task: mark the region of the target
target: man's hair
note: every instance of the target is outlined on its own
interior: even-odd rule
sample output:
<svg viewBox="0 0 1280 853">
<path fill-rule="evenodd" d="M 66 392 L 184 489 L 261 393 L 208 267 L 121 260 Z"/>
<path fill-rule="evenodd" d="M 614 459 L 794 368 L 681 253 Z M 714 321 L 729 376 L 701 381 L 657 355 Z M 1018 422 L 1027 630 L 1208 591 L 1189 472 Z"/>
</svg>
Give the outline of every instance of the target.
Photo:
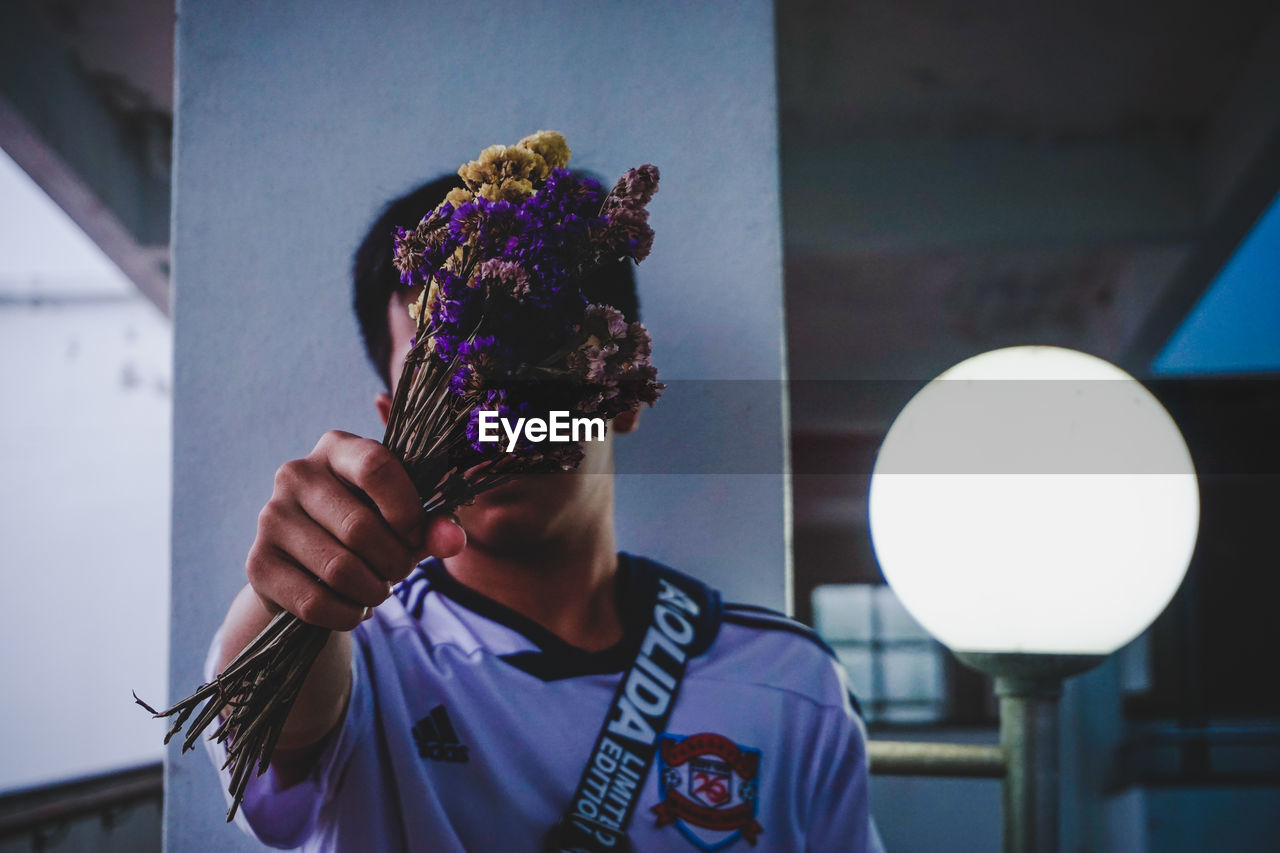
<svg viewBox="0 0 1280 853">
<path fill-rule="evenodd" d="M 391 340 L 387 308 L 393 295 L 405 287 L 393 263 L 395 227 L 413 228 L 420 220 L 441 203 L 451 189 L 462 186 L 458 175 L 446 175 L 432 180 L 389 202 L 368 230 L 353 259 L 354 308 L 369 359 L 386 386 L 390 388 Z M 591 272 L 582 283 L 584 293 L 590 301 L 608 304 L 618 309 L 629 321 L 639 320 L 638 296 L 632 263 L 626 259 L 602 265 Z M 573 172 L 578 177 L 593 177 L 581 172 Z"/>
</svg>

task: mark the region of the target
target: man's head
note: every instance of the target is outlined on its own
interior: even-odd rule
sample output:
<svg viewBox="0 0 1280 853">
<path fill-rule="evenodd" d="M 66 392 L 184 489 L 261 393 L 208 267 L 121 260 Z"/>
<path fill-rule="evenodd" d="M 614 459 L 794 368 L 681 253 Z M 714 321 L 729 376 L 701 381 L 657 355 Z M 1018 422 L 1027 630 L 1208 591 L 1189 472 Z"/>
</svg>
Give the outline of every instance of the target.
<svg viewBox="0 0 1280 853">
<path fill-rule="evenodd" d="M 612 522 L 612 434 L 632 431 L 639 413 L 629 413 L 614 418 L 605 442 L 584 442 L 585 458 L 573 472 L 523 477 L 480 495 L 472 505 L 457 512 L 472 545 L 497 549 L 530 547 L 542 539 L 581 534 L 593 518 Z M 375 401 L 385 423 L 396 383 L 416 328 L 408 313 L 408 306 L 418 293 L 402 285 L 393 262 L 395 227 L 411 228 L 440 203 L 449 190 L 462 184 L 456 174 L 435 179 L 390 202 L 370 228 L 355 255 L 353 267 L 354 306 L 369 359 L 387 387 Z M 639 319 L 638 300 L 632 263 L 626 259 L 598 268 L 581 286 L 590 301 L 613 305 L 630 321 Z"/>
</svg>

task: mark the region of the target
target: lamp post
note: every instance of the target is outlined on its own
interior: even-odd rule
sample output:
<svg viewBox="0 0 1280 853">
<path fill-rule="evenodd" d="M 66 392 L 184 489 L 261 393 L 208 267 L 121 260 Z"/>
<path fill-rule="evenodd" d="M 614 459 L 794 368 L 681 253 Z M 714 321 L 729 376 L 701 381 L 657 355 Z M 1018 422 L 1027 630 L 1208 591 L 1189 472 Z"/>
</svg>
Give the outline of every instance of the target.
<svg viewBox="0 0 1280 853">
<path fill-rule="evenodd" d="M 1087 670 L 1146 629 L 1170 601 L 1184 577 L 1198 531 L 1199 500 L 1194 468 L 1179 430 L 1154 396 L 1128 374 L 1099 358 L 1059 347 L 1027 346 L 994 350 L 963 361 L 928 383 L 897 416 L 881 447 L 872 473 L 868 507 L 873 547 L 884 576 L 913 617 L 967 664 L 994 676 L 1000 701 L 1001 743 L 1005 759 L 1005 853 L 1054 853 L 1058 845 L 1058 700 L 1063 679 Z"/>
</svg>

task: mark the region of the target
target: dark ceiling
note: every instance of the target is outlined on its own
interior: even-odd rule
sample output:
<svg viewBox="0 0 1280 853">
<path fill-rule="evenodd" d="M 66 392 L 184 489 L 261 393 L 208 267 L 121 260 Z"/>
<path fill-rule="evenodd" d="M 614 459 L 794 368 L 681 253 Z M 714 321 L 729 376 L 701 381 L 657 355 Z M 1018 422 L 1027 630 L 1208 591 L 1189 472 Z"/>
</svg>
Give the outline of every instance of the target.
<svg viewBox="0 0 1280 853">
<path fill-rule="evenodd" d="M 1140 375 L 1217 270 L 1210 260 L 1228 253 L 1278 185 L 1256 186 L 1251 198 L 1232 207 L 1237 182 L 1273 168 L 1264 155 L 1277 136 L 1273 104 L 1255 93 L 1257 78 L 1280 79 L 1280 7 L 1268 2 L 1075 2 L 1068 4 L 878 0 L 856 3 L 811 0 L 778 4 L 778 51 L 790 365 L 792 378 L 926 380 L 965 356 L 1002 345 L 1036 343 L 1072 346 L 1110 359 Z M 850 390 L 851 405 L 796 401 L 792 421 L 798 431 L 881 430 L 895 412 Z M 1247 157 L 1230 163 L 1222 138 L 1246 120 L 1265 124 L 1264 141 Z"/>
</svg>

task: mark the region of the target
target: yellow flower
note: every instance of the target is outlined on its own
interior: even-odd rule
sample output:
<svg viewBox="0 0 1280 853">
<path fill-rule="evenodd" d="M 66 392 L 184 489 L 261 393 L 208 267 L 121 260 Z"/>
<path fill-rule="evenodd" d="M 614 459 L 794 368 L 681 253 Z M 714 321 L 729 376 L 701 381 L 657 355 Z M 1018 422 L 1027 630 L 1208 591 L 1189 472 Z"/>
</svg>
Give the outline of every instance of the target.
<svg viewBox="0 0 1280 853">
<path fill-rule="evenodd" d="M 414 320 L 417 321 L 423 310 L 427 296 L 427 292 L 425 288 L 420 291 L 416 300 L 409 304 L 408 309 L 409 316 Z M 433 287 L 437 286 L 433 283 Z"/>
<path fill-rule="evenodd" d="M 540 156 L 532 151 L 518 146 L 493 145 L 484 149 L 478 158 L 463 165 L 458 172 L 470 190 L 477 191 L 484 184 L 500 185 L 504 180 L 527 180 L 545 167 Z"/>
<path fill-rule="evenodd" d="M 547 130 L 541 130 L 520 140 L 517 146 L 533 152 L 540 156 L 545 163 L 549 174 L 550 169 L 565 168 L 570 158 L 571 152 L 563 135 L 555 131 Z"/>
<path fill-rule="evenodd" d="M 480 185 L 498 178 L 500 170 L 499 159 L 506 146 L 494 145 L 483 150 L 478 158 L 461 166 L 458 173 L 469 189 L 474 191 Z"/>
<path fill-rule="evenodd" d="M 458 246 L 444 263 L 444 267 L 450 271 L 456 273 L 461 271 L 463 267 L 464 256 L 464 246 Z M 433 280 L 433 287 L 437 286 Z"/>
<path fill-rule="evenodd" d="M 533 194 L 533 186 L 530 180 L 524 179 L 507 178 L 498 183 L 484 183 L 476 190 L 478 195 L 491 201 L 504 200 L 514 203 L 518 203 Z"/>
<path fill-rule="evenodd" d="M 419 297 L 422 308 L 428 315 L 434 311 L 439 300 L 440 296 L 440 287 L 437 281 L 433 279 L 430 285 L 429 289 L 424 289 L 423 295 Z"/>
<path fill-rule="evenodd" d="M 474 197 L 473 193 L 467 189 L 459 188 L 453 188 L 446 196 L 444 201 L 452 205 L 455 209 L 466 203 L 471 201 Z"/>
</svg>

